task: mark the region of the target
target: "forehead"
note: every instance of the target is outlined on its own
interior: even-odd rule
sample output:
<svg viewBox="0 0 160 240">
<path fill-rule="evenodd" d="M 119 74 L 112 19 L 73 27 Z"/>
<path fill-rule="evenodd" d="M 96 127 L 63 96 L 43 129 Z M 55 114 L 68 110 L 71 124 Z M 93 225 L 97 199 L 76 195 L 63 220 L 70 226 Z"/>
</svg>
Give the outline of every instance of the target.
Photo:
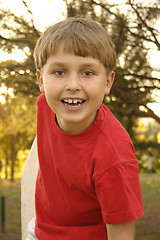
<svg viewBox="0 0 160 240">
<path fill-rule="evenodd" d="M 81 57 L 81 61 L 87 62 L 87 58 L 88 60 L 89 58 L 95 61 L 100 61 L 98 57 L 94 54 L 89 54 L 89 53 L 84 51 L 83 54 L 76 49 L 75 48 L 77 47 L 70 47 L 70 45 L 66 45 L 68 44 L 64 41 L 62 43 L 62 41 L 58 43 L 57 43 L 54 48 L 54 51 L 51 51 L 49 55 L 48 53 L 48 57 L 47 61 L 50 57 L 54 56 L 53 57 L 55 56 L 60 58 L 60 57 L 64 58 L 64 55 Z"/>
<path fill-rule="evenodd" d="M 96 58 L 91 57 L 93 56 L 87 56 L 85 57 L 76 55 L 74 52 L 68 52 L 64 50 L 64 46 L 63 45 L 59 45 L 54 53 L 48 58 L 46 63 L 45 66 L 50 67 L 68 67 L 75 68 L 79 67 L 98 68 L 101 64 L 103 67 L 103 64 Z"/>
</svg>

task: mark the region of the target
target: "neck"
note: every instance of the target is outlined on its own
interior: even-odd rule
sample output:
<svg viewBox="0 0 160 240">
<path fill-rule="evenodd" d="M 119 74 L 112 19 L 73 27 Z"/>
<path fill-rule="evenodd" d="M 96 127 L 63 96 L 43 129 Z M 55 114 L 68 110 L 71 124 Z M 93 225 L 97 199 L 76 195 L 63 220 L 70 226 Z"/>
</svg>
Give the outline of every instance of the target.
<svg viewBox="0 0 160 240">
<path fill-rule="evenodd" d="M 83 132 L 89 128 L 94 122 L 96 118 L 97 114 L 97 112 L 93 115 L 95 116 L 92 116 L 89 122 L 87 118 L 87 121 L 80 122 L 76 123 L 64 122 L 63 119 L 59 118 L 57 117 L 59 116 L 56 116 L 56 120 L 58 125 L 61 129 L 63 131 L 69 134 L 79 134 Z"/>
</svg>

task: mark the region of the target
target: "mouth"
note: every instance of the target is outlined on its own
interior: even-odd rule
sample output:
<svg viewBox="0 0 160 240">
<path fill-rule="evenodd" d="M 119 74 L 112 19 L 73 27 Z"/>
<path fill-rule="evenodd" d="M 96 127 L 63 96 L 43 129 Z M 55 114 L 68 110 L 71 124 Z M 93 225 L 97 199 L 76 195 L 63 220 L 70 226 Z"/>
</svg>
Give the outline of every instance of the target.
<svg viewBox="0 0 160 240">
<path fill-rule="evenodd" d="M 63 99 L 62 102 L 66 107 L 75 108 L 82 106 L 85 102 L 85 100 L 81 99 L 71 98 L 67 98 L 69 99 Z"/>
</svg>

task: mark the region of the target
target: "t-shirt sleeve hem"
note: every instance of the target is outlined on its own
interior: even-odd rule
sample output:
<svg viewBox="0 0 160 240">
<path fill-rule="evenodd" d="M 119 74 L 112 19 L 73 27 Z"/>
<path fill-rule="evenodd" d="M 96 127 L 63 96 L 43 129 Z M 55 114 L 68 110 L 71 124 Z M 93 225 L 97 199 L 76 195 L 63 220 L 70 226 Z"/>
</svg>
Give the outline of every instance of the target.
<svg viewBox="0 0 160 240">
<path fill-rule="evenodd" d="M 105 224 L 114 224 L 126 222 L 132 221 L 136 220 L 140 218 L 144 215 L 144 209 L 143 207 L 138 209 L 130 211 L 129 211 L 118 213 L 103 214 L 103 220 Z"/>
</svg>

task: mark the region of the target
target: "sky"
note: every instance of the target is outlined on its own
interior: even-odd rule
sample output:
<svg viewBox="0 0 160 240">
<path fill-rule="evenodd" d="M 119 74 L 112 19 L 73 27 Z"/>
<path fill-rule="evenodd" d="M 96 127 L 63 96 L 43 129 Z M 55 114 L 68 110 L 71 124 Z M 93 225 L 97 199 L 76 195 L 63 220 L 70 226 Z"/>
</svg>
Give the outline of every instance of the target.
<svg viewBox="0 0 160 240">
<path fill-rule="evenodd" d="M 43 32 L 48 25 L 58 22 L 64 19 L 65 17 L 65 5 L 63 1 L 61 0 L 26 0 L 27 3 L 29 8 L 33 13 L 33 18 L 35 25 L 36 28 Z M 11 10 L 15 15 L 19 16 L 24 15 L 26 19 L 30 16 L 26 13 L 26 9 L 21 0 L 0 0 L 0 2 L 4 8 L 5 9 L 11 9 Z M 24 53 L 20 50 L 16 50 L 15 54 L 13 55 L 8 55 L 8 53 L 5 53 L 0 50 L 0 60 L 2 59 L 4 60 L 11 59 L 19 61 L 24 59 Z M 156 51 L 150 51 L 149 54 L 151 66 L 155 68 L 160 68 L 160 53 Z M 157 98 L 158 104 L 153 104 L 149 106 L 156 112 L 159 116 L 160 114 L 160 94 L 158 91 L 158 96 Z M 113 1 L 118 3 L 122 2 L 125 2 L 125 0 L 115 0 Z M 160 32 L 160 20 L 157 24 L 157 28 Z M 27 52 L 28 50 L 26 47 L 25 51 Z M 154 73 L 155 77 L 157 73 Z"/>
<path fill-rule="evenodd" d="M 49 27 L 49 25 L 57 22 L 64 19 L 65 9 L 66 9 L 65 4 L 62 0 L 24 0 L 28 3 L 29 8 L 33 13 L 35 26 L 36 28 L 43 32 L 48 25 Z M 9 9 L 18 16 L 23 15 L 26 17 L 24 18 L 30 17 L 26 13 L 26 9 L 24 5 L 21 0 L 0 0 L 0 2 L 5 9 Z M 160 64 L 160 53 L 156 51 L 150 50 L 149 53 L 150 62 L 152 67 L 159 68 Z M 16 60 L 19 60 L 23 58 L 22 52 L 18 51 L 17 53 Z M 3 54 L 0 50 L 0 60 L 3 55 L 3 60 L 8 58 L 8 54 Z M 114 0 L 114 3 L 123 3 L 127 0 Z M 156 26 L 159 30 L 160 32 L 160 21 L 159 21 Z M 12 59 L 16 56 L 10 56 L 11 60 Z M 125 9 L 123 5 L 123 10 L 125 14 Z M 113 0 L 109 0 L 110 2 Z"/>
<path fill-rule="evenodd" d="M 65 13 L 65 5 L 63 1 L 61 0 L 26 0 L 27 3 L 30 10 L 33 12 L 34 16 L 34 21 L 36 28 L 37 28 L 42 31 L 50 24 L 57 22 L 64 19 L 64 17 L 62 13 L 64 11 Z M 24 5 L 21 0 L 0 0 L 1 3 L 2 1 L 2 6 L 6 9 L 12 9 L 10 10 L 18 16 L 23 15 L 25 15 L 26 18 L 27 17 L 26 13 L 26 9 Z"/>
<path fill-rule="evenodd" d="M 27 2 L 29 9 L 33 12 L 35 27 L 41 31 L 43 32 L 48 25 L 49 27 L 49 25 L 57 22 L 64 19 L 65 9 L 66 9 L 65 4 L 62 0 L 24 0 Z M 21 0 L 0 0 L 0 2 L 5 9 L 11 9 L 12 12 L 18 16 L 23 15 L 25 16 L 25 18 L 29 17 L 26 13 L 26 9 L 24 5 Z M 160 53 L 156 51 L 150 50 L 149 53 L 150 62 L 152 67 L 159 68 L 160 64 Z M 8 53 L 4 54 L 0 51 L 0 58 L 3 54 L 3 60 L 8 58 Z M 16 60 L 21 60 L 22 56 L 20 51 L 18 51 L 17 58 Z M 125 0 L 114 0 L 114 4 L 115 3 L 123 3 L 127 1 Z M 159 21 L 156 26 L 159 30 L 160 32 L 160 21 Z M 125 9 L 123 5 L 123 12 L 127 11 Z M 108 0 L 112 3 L 113 0 Z M 10 56 L 11 59 L 14 56 Z"/>
<path fill-rule="evenodd" d="M 35 26 L 37 29 L 43 32 L 46 28 L 48 26 L 64 19 L 65 9 L 65 5 L 63 1 L 61 0 L 28 0 L 26 1 L 27 3 L 29 8 L 33 13 L 33 18 Z M 3 8 L 6 10 L 10 9 L 15 15 L 20 16 L 24 15 L 26 19 L 30 17 L 30 15 L 26 13 L 26 8 L 22 2 L 21 0 L 0 0 L 0 4 L 1 3 Z M 26 57 L 24 53 L 21 50 L 17 49 L 12 55 L 8 55 L 8 53 L 0 51 L 0 60 L 2 59 L 3 61 L 8 59 L 13 60 L 21 61 Z M 26 53 L 28 49 L 26 47 Z"/>
</svg>

